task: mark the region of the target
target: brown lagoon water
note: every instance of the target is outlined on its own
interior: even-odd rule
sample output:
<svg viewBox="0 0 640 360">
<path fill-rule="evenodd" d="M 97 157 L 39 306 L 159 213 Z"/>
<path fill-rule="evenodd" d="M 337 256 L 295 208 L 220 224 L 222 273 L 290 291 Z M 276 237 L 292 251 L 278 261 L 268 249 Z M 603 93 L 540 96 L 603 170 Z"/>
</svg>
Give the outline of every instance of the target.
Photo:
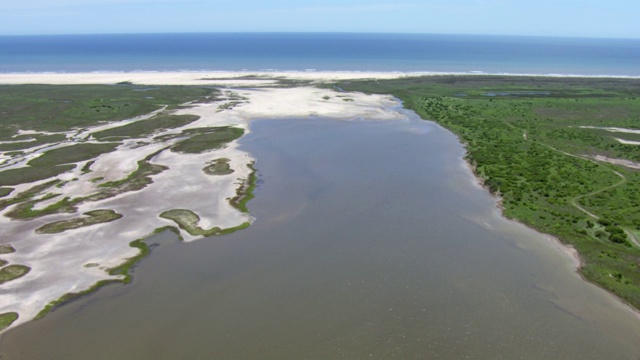
<svg viewBox="0 0 640 360">
<path fill-rule="evenodd" d="M 133 285 L 112 285 L 60 308 L 43 319 L 24 325 L 2 336 L 0 347 L 4 359 L 497 359 L 640 359 L 640 321 L 631 311 L 603 291 L 581 280 L 573 270 L 572 260 L 546 237 L 497 216 L 494 199 L 476 184 L 462 161 L 463 149 L 454 136 L 434 124 L 414 119 L 402 122 L 346 122 L 323 120 L 257 120 L 242 144 L 257 158 L 261 183 L 249 207 L 257 219 L 251 228 L 226 236 L 181 245 L 168 233 L 151 239 L 160 245 L 135 269 Z"/>
</svg>

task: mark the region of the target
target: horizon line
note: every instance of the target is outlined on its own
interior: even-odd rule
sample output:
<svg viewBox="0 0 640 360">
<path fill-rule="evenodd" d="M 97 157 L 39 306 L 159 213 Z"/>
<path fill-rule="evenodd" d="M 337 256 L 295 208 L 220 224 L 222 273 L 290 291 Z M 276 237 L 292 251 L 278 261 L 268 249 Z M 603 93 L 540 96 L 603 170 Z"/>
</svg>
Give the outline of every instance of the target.
<svg viewBox="0 0 640 360">
<path fill-rule="evenodd" d="M 640 40 L 640 37 L 627 37 L 593 36 L 561 35 L 541 35 L 519 34 L 487 34 L 453 33 L 421 32 L 388 32 L 366 31 L 179 31 L 175 32 L 106 32 L 84 33 L 58 33 L 36 34 L 0 34 L 0 37 L 34 37 L 57 36 L 109 36 L 120 35 L 124 36 L 135 35 L 185 35 L 208 34 L 263 34 L 268 35 L 283 34 L 332 34 L 337 35 L 341 34 L 348 35 L 427 35 L 452 36 L 493 37 L 526 38 L 543 38 L 566 39 L 590 39 L 613 40 Z"/>
</svg>

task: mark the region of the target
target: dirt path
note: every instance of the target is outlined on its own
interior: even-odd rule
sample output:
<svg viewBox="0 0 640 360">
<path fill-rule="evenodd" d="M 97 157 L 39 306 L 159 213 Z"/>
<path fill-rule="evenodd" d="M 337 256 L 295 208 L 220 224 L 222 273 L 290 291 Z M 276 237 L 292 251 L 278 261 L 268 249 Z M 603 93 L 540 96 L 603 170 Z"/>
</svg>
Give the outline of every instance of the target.
<svg viewBox="0 0 640 360">
<path fill-rule="evenodd" d="M 579 201 L 584 198 L 596 195 L 603 192 L 610 190 L 625 184 L 628 180 L 624 175 L 617 171 L 611 169 L 605 166 L 600 162 L 591 158 L 573 154 L 557 149 L 547 144 L 540 142 L 543 145 L 552 150 L 562 154 L 568 156 L 591 162 L 597 165 L 605 168 L 613 173 L 621 179 L 616 183 L 588 193 L 587 194 L 579 195 L 571 199 L 570 203 L 574 207 L 588 216 L 596 220 L 600 219 L 601 217 L 589 211 L 579 204 Z M 623 228 L 629 240 L 636 246 L 640 248 L 640 242 L 630 230 L 626 228 Z M 524 131 L 523 136 L 525 140 L 528 140 Z"/>
<path fill-rule="evenodd" d="M 593 196 L 620 186 L 624 184 L 629 180 L 622 174 L 605 166 L 597 161 L 590 158 L 572 154 L 557 149 L 547 144 L 542 144 L 549 148 L 565 155 L 589 161 L 600 166 L 605 168 L 621 178 L 621 180 L 614 184 L 589 193 L 577 196 L 571 199 L 571 205 L 573 206 L 590 217 L 597 220 L 601 217 L 587 210 L 579 204 L 579 200 L 591 196 Z M 623 228 L 629 240 L 636 246 L 640 248 L 640 243 L 630 230 L 626 228 Z"/>
<path fill-rule="evenodd" d="M 614 184 L 589 193 L 577 196 L 571 199 L 571 204 L 580 211 L 597 220 L 597 219 L 601 218 L 597 215 L 592 213 L 581 206 L 578 202 L 582 198 L 593 196 L 620 186 L 627 182 L 627 178 L 620 173 L 614 170 L 608 168 L 596 161 L 587 157 L 577 155 L 573 154 L 563 151 L 557 149 L 549 145 L 543 143 L 543 145 L 555 151 L 565 155 L 580 159 L 591 162 L 599 166 L 604 167 L 608 170 L 612 172 L 616 175 L 622 179 Z"/>
<path fill-rule="evenodd" d="M 622 179 L 614 184 L 589 193 L 577 196 L 571 199 L 571 204 L 578 209 L 583 212 L 595 219 L 599 219 L 600 217 L 590 212 L 578 204 L 579 200 L 583 198 L 592 196 L 617 187 L 622 185 L 627 182 L 627 178 L 623 175 L 616 171 L 612 170 L 610 170 Z"/>
</svg>

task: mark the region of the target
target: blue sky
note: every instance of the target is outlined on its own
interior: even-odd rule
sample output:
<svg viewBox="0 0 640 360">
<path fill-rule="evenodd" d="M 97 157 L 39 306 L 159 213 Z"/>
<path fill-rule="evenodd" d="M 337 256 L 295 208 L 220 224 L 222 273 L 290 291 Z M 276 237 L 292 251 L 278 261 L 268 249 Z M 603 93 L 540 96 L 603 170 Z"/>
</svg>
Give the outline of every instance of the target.
<svg viewBox="0 0 640 360">
<path fill-rule="evenodd" d="M 198 32 L 372 32 L 526 35 L 640 38 L 640 0 L 385 0 L 178 0 L 0 0 L 0 35 L 42 34 Z"/>
</svg>

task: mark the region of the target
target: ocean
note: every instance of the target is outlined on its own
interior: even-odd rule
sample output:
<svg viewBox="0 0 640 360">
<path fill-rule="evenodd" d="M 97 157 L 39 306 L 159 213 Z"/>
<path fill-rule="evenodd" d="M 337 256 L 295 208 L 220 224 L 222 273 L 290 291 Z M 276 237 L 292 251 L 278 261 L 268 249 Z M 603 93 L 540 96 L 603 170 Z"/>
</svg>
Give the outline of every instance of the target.
<svg viewBox="0 0 640 360">
<path fill-rule="evenodd" d="M 458 35 L 412 34 L 301 33 L 194 33 L 187 34 L 52 35 L 46 36 L 0 36 L 0 73 L 29 72 L 196 71 L 381 71 L 455 73 L 530 74 L 543 75 L 640 76 L 640 39 L 607 39 Z"/>
</svg>

